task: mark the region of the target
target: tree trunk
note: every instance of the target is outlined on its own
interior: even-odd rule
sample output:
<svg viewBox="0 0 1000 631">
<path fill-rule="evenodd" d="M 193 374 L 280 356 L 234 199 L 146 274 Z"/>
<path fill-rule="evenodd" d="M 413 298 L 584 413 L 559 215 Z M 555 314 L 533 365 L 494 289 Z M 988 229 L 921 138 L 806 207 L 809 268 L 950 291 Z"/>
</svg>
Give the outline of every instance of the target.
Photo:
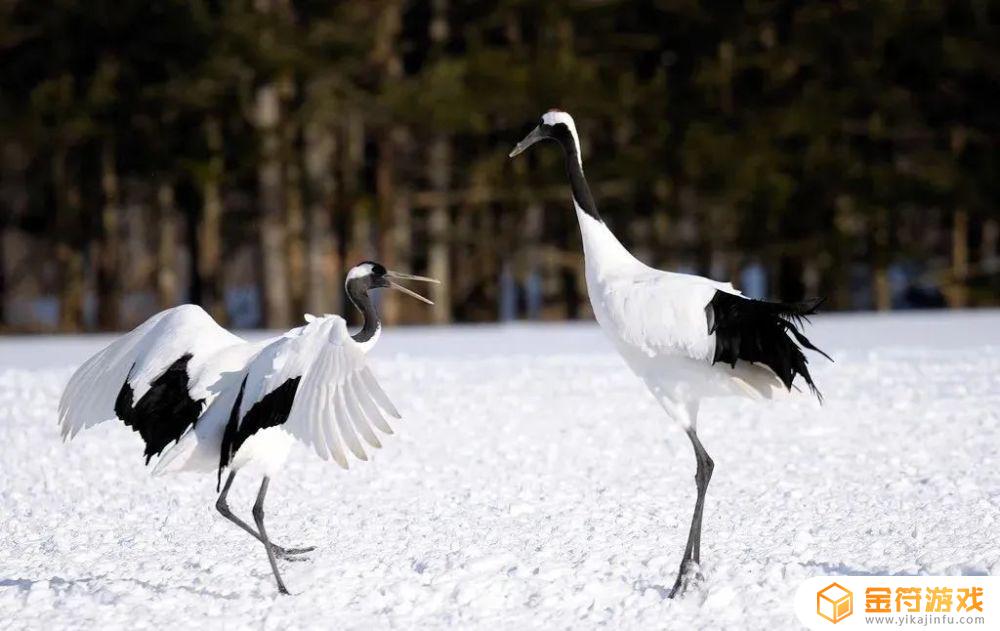
<svg viewBox="0 0 1000 631">
<path fill-rule="evenodd" d="M 855 307 L 851 289 L 852 278 L 851 271 L 852 260 L 851 251 L 854 244 L 861 238 L 852 227 L 859 222 L 853 199 L 845 195 L 836 197 L 833 227 L 834 231 L 831 252 L 832 259 L 831 264 L 832 285 L 833 289 L 828 308 L 832 310 L 849 310 Z"/>
<path fill-rule="evenodd" d="M 157 192 L 158 236 L 157 255 L 156 284 L 159 303 L 161 309 L 171 308 L 179 304 L 179 282 L 177 270 L 178 256 L 178 232 L 179 228 L 178 213 L 175 203 L 173 185 L 164 179 L 158 185 Z"/>
<path fill-rule="evenodd" d="M 464 212 L 451 228 L 460 230 L 457 234 L 468 234 L 475 254 L 470 264 L 463 274 L 462 297 L 476 296 L 485 304 L 471 312 L 479 319 L 488 318 L 490 313 L 499 314 L 502 308 L 509 309 L 510 305 L 502 305 L 503 295 L 502 283 L 505 271 L 505 262 L 500 252 L 507 252 L 511 239 L 508 224 L 502 218 L 509 217 L 516 217 L 516 213 L 497 212 L 493 206 L 487 206 L 474 216 L 474 222 L 469 220 L 471 214 Z M 455 293 L 455 287 L 449 291 Z"/>
<path fill-rule="evenodd" d="M 671 182 L 665 178 L 658 178 L 653 187 L 652 196 L 653 209 L 651 224 L 651 238 L 653 251 L 650 264 L 654 267 L 669 269 L 674 269 L 673 262 L 670 258 L 668 253 L 672 252 L 675 246 L 672 241 L 671 234 L 673 223 L 669 206 L 671 195 Z"/>
<path fill-rule="evenodd" d="M 7 302 L 13 289 L 13 284 L 8 265 L 8 248 L 12 248 L 14 237 L 13 226 L 17 218 L 22 215 L 28 205 L 29 193 L 25 177 L 28 166 L 28 157 L 23 147 L 14 141 L 8 141 L 2 145 L 2 163 L 0 163 L 0 179 L 4 184 L 0 189 L 0 207 L 7 209 L 0 213 L 0 331 L 8 324 Z"/>
<path fill-rule="evenodd" d="M 201 184 L 202 204 L 198 227 L 198 266 L 197 273 L 200 279 L 202 305 L 220 324 L 225 325 L 227 318 L 222 292 L 221 273 L 221 239 L 223 207 L 221 189 L 221 181 L 224 167 L 222 130 L 219 120 L 212 115 L 205 122 L 206 143 L 210 154 L 206 171 Z"/>
<path fill-rule="evenodd" d="M 114 139 L 109 137 L 103 141 L 101 155 L 101 183 L 103 198 L 98 246 L 96 290 L 98 305 L 98 327 L 103 330 L 112 330 L 120 326 L 120 317 L 121 285 L 119 271 L 119 242 L 120 236 L 119 225 L 120 199 Z"/>
<path fill-rule="evenodd" d="M 891 309 L 891 290 L 888 277 L 888 271 L 886 266 L 880 262 L 876 264 L 873 274 L 874 305 L 876 310 L 881 311 L 887 311 Z"/>
<path fill-rule="evenodd" d="M 951 278 L 948 287 L 947 295 L 949 306 L 953 308 L 962 308 L 968 305 L 968 292 L 967 281 L 969 270 L 969 249 L 968 245 L 969 219 L 967 211 L 963 209 L 959 209 L 954 212 L 951 236 Z"/>
<path fill-rule="evenodd" d="M 398 223 L 402 209 L 397 188 L 397 153 L 401 148 L 403 131 L 398 125 L 384 125 L 378 132 L 377 143 L 377 159 L 375 176 L 377 213 L 379 228 L 378 256 L 381 263 L 389 269 L 405 269 L 410 266 L 399 246 L 404 245 L 406 240 L 400 232 L 406 228 Z M 396 45 L 401 26 L 402 3 L 398 0 L 384 3 L 377 20 L 371 57 L 372 64 L 378 69 L 384 83 L 397 83 L 402 76 L 403 71 Z M 381 299 L 381 314 L 387 324 L 395 324 L 400 321 L 402 309 L 399 293 L 385 291 Z"/>
<path fill-rule="evenodd" d="M 5 214 L 0 214 L 0 332 L 5 329 L 7 322 L 6 310 L 7 294 L 7 266 L 6 251 L 8 235 L 8 216 Z"/>
<path fill-rule="evenodd" d="M 315 314 L 338 313 L 341 307 L 340 300 L 341 267 L 339 260 L 339 246 L 333 220 L 336 191 L 336 183 L 333 172 L 333 162 L 336 150 L 336 135 L 329 126 L 314 121 L 306 125 L 304 137 L 305 167 L 307 189 L 307 219 L 309 226 L 307 241 L 307 282 L 305 302 L 305 311 Z"/>
<path fill-rule="evenodd" d="M 378 161 L 376 167 L 376 196 L 380 228 L 378 254 L 380 262 L 388 269 L 398 269 L 400 259 L 396 246 L 396 205 L 395 156 L 396 148 L 392 131 L 381 132 L 378 142 Z M 400 304 L 397 292 L 384 292 L 381 301 L 381 316 L 387 324 L 397 324 L 400 318 Z"/>
<path fill-rule="evenodd" d="M 410 193 L 409 189 L 404 185 L 400 184 L 397 188 L 395 198 L 392 202 L 391 231 L 388 236 L 385 248 L 394 252 L 393 259 L 394 265 L 398 265 L 401 271 L 412 272 L 412 245 L 411 241 L 412 229 L 412 211 Z M 403 321 L 408 320 L 400 313 L 397 319 Z M 421 306 L 410 301 L 411 308 Z M 425 316 L 419 317 L 422 321 Z M 405 313 L 405 309 L 400 310 Z"/>
<path fill-rule="evenodd" d="M 991 273 L 997 269 L 998 258 L 1000 255 L 1000 220 L 990 218 L 983 222 L 980 256 L 981 269 L 986 273 Z"/>
<path fill-rule="evenodd" d="M 538 200 L 531 200 L 525 208 L 523 230 L 521 234 L 523 238 L 522 255 L 522 269 L 519 275 L 524 292 L 525 299 L 524 303 L 526 319 L 535 320 L 541 319 L 544 302 L 543 284 L 542 279 L 545 272 L 541 259 L 542 245 L 542 235 L 544 223 L 544 207 Z"/>
<path fill-rule="evenodd" d="M 270 328 L 285 328 L 291 323 L 290 288 L 288 270 L 288 235 L 285 223 L 286 217 L 283 206 L 286 202 L 282 191 L 281 82 L 276 76 L 267 77 L 256 90 L 252 119 L 258 138 L 259 148 L 257 179 L 260 217 L 261 279 L 261 291 L 264 325 Z M 254 0 L 254 8 L 257 13 L 268 16 L 269 20 L 286 20 L 291 17 L 288 0 Z"/>
<path fill-rule="evenodd" d="M 83 254 L 78 244 L 81 232 L 80 207 L 80 192 L 77 184 L 68 172 L 68 148 L 60 146 L 56 148 L 52 164 L 52 179 L 55 191 L 56 215 L 56 258 L 60 275 L 59 290 L 59 329 L 65 331 L 78 331 L 83 327 L 84 276 Z"/>
<path fill-rule="evenodd" d="M 284 154 L 287 158 L 284 171 L 285 175 L 285 201 L 287 236 L 287 247 L 290 309 L 294 317 L 300 316 L 304 310 L 307 283 L 306 272 L 306 259 L 305 210 L 301 187 L 302 183 L 301 168 L 296 144 L 297 125 L 289 123 L 286 130 L 286 150 Z"/>
<path fill-rule="evenodd" d="M 451 305 L 449 243 L 449 219 L 448 192 L 451 186 L 452 168 L 451 146 L 446 136 L 438 134 L 431 141 L 428 164 L 428 174 L 433 192 L 438 193 L 435 203 L 430 207 L 429 224 L 430 244 L 428 258 L 428 272 L 431 277 L 440 280 L 441 284 L 433 286 L 432 295 L 435 304 L 432 308 L 432 320 L 436 323 L 447 323 L 451 321 L 452 310 Z M 444 47 L 449 37 L 448 8 L 448 0 L 432 0 L 429 35 L 435 55 L 444 55 Z"/>
<path fill-rule="evenodd" d="M 429 178 L 433 191 L 439 193 L 430 209 L 429 220 L 429 232 L 430 236 L 428 273 L 431 277 L 440 280 L 441 284 L 433 285 L 432 292 L 434 303 L 432 310 L 432 318 L 435 323 L 448 323 L 451 319 L 449 238 L 449 210 L 447 193 L 450 187 L 451 175 L 451 149 L 446 137 L 439 135 L 432 139 L 428 163 L 429 167 Z"/>
<path fill-rule="evenodd" d="M 348 267 L 356 265 L 363 261 L 375 259 L 373 252 L 373 230 L 370 204 L 364 200 L 358 198 L 353 205 L 350 220 L 350 240 L 346 265 Z"/>
<path fill-rule="evenodd" d="M 372 243 L 371 208 L 364 198 L 361 188 L 361 179 L 364 169 L 365 123 L 362 113 L 356 110 L 348 110 L 344 116 L 344 149 L 342 153 L 342 167 L 343 197 L 349 210 L 346 219 L 344 229 L 349 238 L 346 244 L 345 267 L 353 266 L 365 260 L 373 258 Z"/>
<path fill-rule="evenodd" d="M 873 236 L 873 292 L 875 308 L 879 311 L 887 311 L 891 309 L 891 289 L 888 276 L 888 268 L 890 231 L 888 209 L 876 209 L 875 220 L 876 224 Z"/>
<path fill-rule="evenodd" d="M 281 171 L 280 151 L 281 139 L 279 135 L 280 102 L 277 84 L 272 82 L 263 85 L 257 90 L 255 103 L 254 122 L 259 138 L 260 154 L 257 174 L 261 221 L 260 234 L 261 242 L 264 325 L 270 328 L 283 328 L 289 325 L 291 320 L 287 260 L 287 235 L 282 208 Z"/>
</svg>

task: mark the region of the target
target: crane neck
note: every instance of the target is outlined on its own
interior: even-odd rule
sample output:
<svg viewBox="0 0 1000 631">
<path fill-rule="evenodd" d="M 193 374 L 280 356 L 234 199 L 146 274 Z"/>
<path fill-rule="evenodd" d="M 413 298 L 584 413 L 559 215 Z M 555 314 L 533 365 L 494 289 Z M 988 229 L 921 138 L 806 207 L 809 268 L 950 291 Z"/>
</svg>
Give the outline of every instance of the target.
<svg viewBox="0 0 1000 631">
<path fill-rule="evenodd" d="M 607 273 L 618 270 L 644 268 L 643 264 L 632 256 L 611 231 L 599 214 L 583 170 L 578 140 L 571 130 L 556 137 L 564 151 L 566 171 L 569 177 L 574 205 L 580 227 L 588 273 L 601 278 Z"/>
<path fill-rule="evenodd" d="M 347 282 L 346 289 L 348 297 L 354 306 L 362 313 L 363 319 L 362 328 L 350 337 L 359 344 L 375 344 L 381 332 L 381 323 L 374 303 L 366 287 L 361 287 L 357 282 Z"/>
<path fill-rule="evenodd" d="M 556 138 L 563 149 L 565 164 L 571 187 L 572 194 L 576 207 L 592 218 L 603 223 L 584 173 L 578 139 L 576 138 L 575 133 L 564 126 L 558 126 Z"/>
</svg>

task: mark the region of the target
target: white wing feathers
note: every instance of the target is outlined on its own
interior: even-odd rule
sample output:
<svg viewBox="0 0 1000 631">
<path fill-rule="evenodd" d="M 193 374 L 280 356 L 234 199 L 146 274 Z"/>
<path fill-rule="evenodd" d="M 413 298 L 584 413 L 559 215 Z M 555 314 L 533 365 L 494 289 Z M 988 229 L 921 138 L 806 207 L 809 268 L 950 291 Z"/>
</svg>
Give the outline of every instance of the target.
<svg viewBox="0 0 1000 631">
<path fill-rule="evenodd" d="M 339 315 L 316 318 L 265 347 L 250 363 L 247 370 L 247 381 L 239 414 L 241 422 L 256 403 L 288 381 L 298 378 L 299 382 L 283 429 L 313 450 L 321 458 L 336 461 L 343 469 L 348 467 L 347 452 L 362 460 L 368 459 L 363 442 L 373 448 L 381 448 L 375 429 L 391 435 L 392 431 L 386 420 L 387 415 L 397 419 L 401 417 L 367 367 L 365 352 L 349 335 L 345 321 Z"/>
<path fill-rule="evenodd" d="M 369 369 L 365 366 L 360 371 L 361 379 L 375 401 L 397 419 L 401 418 L 399 413 L 377 381 Z"/>
<path fill-rule="evenodd" d="M 361 439 L 373 448 L 382 447 L 372 427 L 391 435 L 392 430 L 384 418 L 386 414 L 398 419 L 402 417 L 378 385 L 367 366 L 365 354 L 360 346 L 350 337 L 344 319 L 334 316 L 328 316 L 307 325 L 302 337 L 311 337 L 310 328 L 319 325 L 316 333 L 323 341 L 313 362 L 303 374 L 286 426 L 289 433 L 313 448 L 321 458 L 334 460 L 343 467 L 347 467 L 346 449 L 362 460 L 368 460 Z"/>
<path fill-rule="evenodd" d="M 127 380 L 133 391 L 133 400 L 138 401 L 149 389 L 150 383 L 183 355 L 191 354 L 188 364 L 188 374 L 201 370 L 206 359 L 221 348 L 244 341 L 222 328 L 198 306 L 183 305 L 156 314 L 132 331 L 117 340 L 84 363 L 72 376 L 60 400 L 59 419 L 63 438 L 71 438 L 83 429 L 116 417 L 114 408 L 118 393 Z"/>
<path fill-rule="evenodd" d="M 126 382 L 131 389 L 132 403 L 136 405 L 165 371 L 186 355 L 187 392 L 181 395 L 202 403 L 201 412 L 184 427 L 161 428 L 170 435 L 155 437 L 161 441 L 183 439 L 166 452 L 156 471 L 192 467 L 195 459 L 199 469 L 216 458 L 230 431 L 240 443 L 261 428 L 280 424 L 285 431 L 314 450 L 322 459 L 331 459 L 347 469 L 348 453 L 367 461 L 367 450 L 382 447 L 376 431 L 392 434 L 387 419 L 401 416 L 370 372 L 363 348 L 350 337 L 345 321 L 337 316 L 318 317 L 274 340 L 250 344 L 222 328 L 198 306 L 186 305 L 156 314 L 84 363 L 69 380 L 58 407 L 62 436 L 71 438 L 80 430 L 116 417 L 116 401 Z M 284 389 L 258 414 L 248 416 L 252 408 L 284 385 Z M 238 410 L 232 410 L 242 385 L 243 393 Z M 240 444 L 226 458 L 224 454 L 222 465 L 229 464 Z M 237 422 L 233 428 L 228 427 L 234 411 Z M 274 401 L 284 400 L 276 409 Z M 253 424 L 243 428 L 244 420 Z"/>
<path fill-rule="evenodd" d="M 715 337 L 709 334 L 704 309 L 717 290 L 740 295 L 729 283 L 721 283 L 690 275 L 650 270 L 647 274 L 606 278 L 599 289 L 590 288 L 592 301 L 599 300 L 598 319 L 618 336 L 619 340 L 634 351 L 648 357 L 667 355 L 711 363 Z"/>
</svg>

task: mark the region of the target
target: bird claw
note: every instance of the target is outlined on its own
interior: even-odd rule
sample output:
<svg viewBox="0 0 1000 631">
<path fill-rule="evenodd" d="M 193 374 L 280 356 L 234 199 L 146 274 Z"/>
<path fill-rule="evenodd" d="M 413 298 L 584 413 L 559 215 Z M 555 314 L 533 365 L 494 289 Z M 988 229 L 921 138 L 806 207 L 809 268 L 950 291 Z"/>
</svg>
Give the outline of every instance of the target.
<svg viewBox="0 0 1000 631">
<path fill-rule="evenodd" d="M 704 576 L 701 571 L 699 564 L 692 560 L 685 560 L 682 564 L 677 578 L 673 587 L 668 597 L 672 599 L 676 597 L 683 596 L 689 592 L 698 589 L 704 580 Z"/>
<path fill-rule="evenodd" d="M 284 560 L 296 562 L 308 560 L 303 556 L 301 556 L 313 551 L 316 548 L 313 546 L 301 548 L 291 548 L 287 549 L 276 545 L 272 545 L 272 548 L 276 557 Z"/>
</svg>

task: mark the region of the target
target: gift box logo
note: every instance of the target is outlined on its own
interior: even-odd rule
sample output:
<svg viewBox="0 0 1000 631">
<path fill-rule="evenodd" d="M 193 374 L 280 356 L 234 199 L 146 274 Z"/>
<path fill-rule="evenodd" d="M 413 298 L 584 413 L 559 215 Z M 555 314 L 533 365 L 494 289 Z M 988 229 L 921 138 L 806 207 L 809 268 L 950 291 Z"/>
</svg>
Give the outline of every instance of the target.
<svg viewBox="0 0 1000 631">
<path fill-rule="evenodd" d="M 817 601 L 816 610 L 818 615 L 835 624 L 853 614 L 853 593 L 838 583 L 834 582 L 817 592 Z"/>
</svg>

